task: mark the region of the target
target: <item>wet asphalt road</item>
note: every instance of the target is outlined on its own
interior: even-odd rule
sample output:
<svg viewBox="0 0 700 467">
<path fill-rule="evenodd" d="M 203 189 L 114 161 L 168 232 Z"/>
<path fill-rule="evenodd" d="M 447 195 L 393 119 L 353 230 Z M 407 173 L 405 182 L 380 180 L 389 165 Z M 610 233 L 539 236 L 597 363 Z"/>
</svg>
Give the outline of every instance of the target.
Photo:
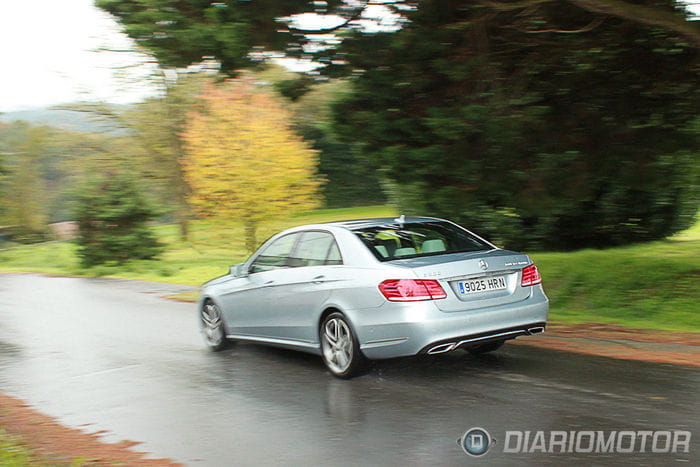
<svg viewBox="0 0 700 467">
<path fill-rule="evenodd" d="M 194 305 L 162 300 L 158 294 L 179 291 L 177 286 L 93 279 L 53 278 L 31 275 L 0 275 L 0 391 L 21 398 L 67 425 L 90 431 L 108 430 L 105 441 L 135 440 L 144 442 L 137 449 L 192 465 L 461 465 L 474 463 L 455 442 L 469 427 L 484 427 L 497 442 L 481 460 L 492 465 L 562 465 L 573 460 L 585 465 L 698 465 L 700 461 L 700 371 L 692 368 L 609 359 L 510 345 L 493 355 L 475 358 L 459 352 L 423 359 L 405 359 L 375 363 L 368 374 L 348 382 L 332 378 L 316 356 L 242 343 L 222 353 L 207 352 L 198 333 Z M 574 454 L 514 454 L 502 452 L 505 430 L 633 430 L 691 430 L 690 453 Z"/>
</svg>

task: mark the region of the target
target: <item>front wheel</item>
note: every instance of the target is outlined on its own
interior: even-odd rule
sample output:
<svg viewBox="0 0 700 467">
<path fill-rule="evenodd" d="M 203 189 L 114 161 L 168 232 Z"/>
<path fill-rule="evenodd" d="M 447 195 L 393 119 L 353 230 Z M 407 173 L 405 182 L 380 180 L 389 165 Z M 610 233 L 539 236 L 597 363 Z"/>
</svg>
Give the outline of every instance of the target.
<svg viewBox="0 0 700 467">
<path fill-rule="evenodd" d="M 320 337 L 322 356 L 324 363 L 334 376 L 344 379 L 348 379 L 360 373 L 366 367 L 366 359 L 360 351 L 358 342 L 347 319 L 343 314 L 337 312 L 329 315 L 323 320 L 320 329 Z"/>
<path fill-rule="evenodd" d="M 229 342 L 226 337 L 226 332 L 221 312 L 218 306 L 211 301 L 207 301 L 202 308 L 200 313 L 202 331 L 205 342 L 210 349 L 214 351 L 218 351 L 227 347 Z"/>
</svg>

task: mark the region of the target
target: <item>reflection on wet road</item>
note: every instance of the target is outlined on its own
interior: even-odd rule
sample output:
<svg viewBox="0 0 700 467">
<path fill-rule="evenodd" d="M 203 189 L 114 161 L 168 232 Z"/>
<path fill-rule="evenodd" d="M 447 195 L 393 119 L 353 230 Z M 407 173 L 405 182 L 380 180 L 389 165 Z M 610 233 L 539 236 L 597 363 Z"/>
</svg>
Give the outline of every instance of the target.
<svg viewBox="0 0 700 467">
<path fill-rule="evenodd" d="M 157 296 L 172 289 L 168 286 L 93 279 L 53 278 L 30 275 L 0 275 L 0 391 L 23 399 L 63 423 L 89 431 L 108 430 L 107 441 L 135 440 L 145 442 L 137 449 L 193 465 L 377 465 L 463 465 L 471 460 L 455 442 L 469 427 L 484 427 L 497 441 L 483 459 L 496 464 L 562 464 L 572 458 L 599 465 L 663 465 L 700 462 L 700 391 L 700 373 L 697 369 L 593 357 L 508 345 L 494 355 L 474 358 L 458 352 L 435 357 L 377 362 L 368 374 L 348 382 L 334 379 L 315 356 L 241 343 L 220 354 L 207 352 L 199 336 L 194 305 L 166 301 Z M 691 430 L 690 453 L 572 454 L 511 454 L 502 452 L 505 430 Z"/>
</svg>

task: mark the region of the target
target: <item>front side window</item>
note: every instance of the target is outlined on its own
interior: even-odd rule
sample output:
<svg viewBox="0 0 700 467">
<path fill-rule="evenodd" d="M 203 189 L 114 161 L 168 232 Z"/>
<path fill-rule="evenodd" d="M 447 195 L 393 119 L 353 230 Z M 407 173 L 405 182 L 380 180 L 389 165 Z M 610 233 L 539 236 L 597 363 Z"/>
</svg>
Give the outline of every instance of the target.
<svg viewBox="0 0 700 467">
<path fill-rule="evenodd" d="M 427 222 L 383 225 L 359 229 L 353 231 L 380 261 L 385 261 L 406 258 L 429 256 L 462 252 L 489 250 L 493 248 L 492 246 L 466 231 L 450 223 L 438 221 L 429 221 Z"/>
<path fill-rule="evenodd" d="M 299 241 L 295 250 L 291 256 L 289 263 L 291 267 L 295 267 L 342 264 L 342 260 L 335 240 L 332 234 L 328 232 L 318 231 L 309 231 L 304 233 Z"/>
<path fill-rule="evenodd" d="M 289 255 L 300 234 L 294 233 L 279 238 L 270 243 L 254 260 L 250 267 L 250 273 L 253 273 L 288 267 Z"/>
</svg>

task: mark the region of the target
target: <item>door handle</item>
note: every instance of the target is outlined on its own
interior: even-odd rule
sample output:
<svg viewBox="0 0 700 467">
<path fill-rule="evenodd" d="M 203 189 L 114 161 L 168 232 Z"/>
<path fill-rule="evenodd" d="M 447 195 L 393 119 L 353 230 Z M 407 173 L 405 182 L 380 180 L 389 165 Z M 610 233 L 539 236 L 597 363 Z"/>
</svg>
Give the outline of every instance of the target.
<svg viewBox="0 0 700 467">
<path fill-rule="evenodd" d="M 312 283 L 316 284 L 320 284 L 324 282 L 323 280 L 325 277 L 324 275 L 321 275 L 317 276 L 312 279 Z"/>
<path fill-rule="evenodd" d="M 274 284 L 276 282 L 273 280 L 271 280 L 266 282 L 262 285 L 266 286 Z"/>
</svg>

